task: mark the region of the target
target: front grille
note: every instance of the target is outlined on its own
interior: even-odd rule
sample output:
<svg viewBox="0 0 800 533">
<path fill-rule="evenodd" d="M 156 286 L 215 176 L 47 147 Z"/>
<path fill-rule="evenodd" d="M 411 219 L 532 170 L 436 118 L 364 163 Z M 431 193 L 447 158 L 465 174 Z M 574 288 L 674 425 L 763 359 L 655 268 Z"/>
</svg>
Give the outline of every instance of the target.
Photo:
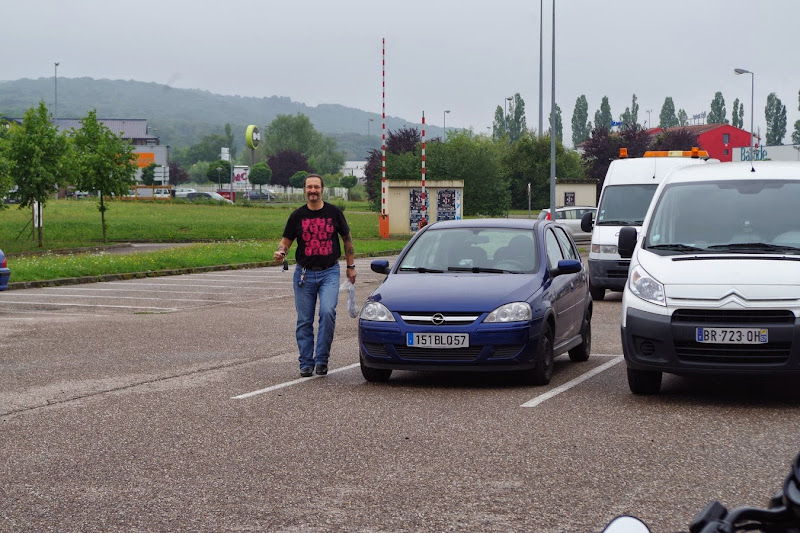
<svg viewBox="0 0 800 533">
<path fill-rule="evenodd" d="M 699 327 L 715 325 L 733 327 L 757 326 L 761 325 L 765 326 L 786 324 L 793 325 L 795 321 L 795 316 L 791 311 L 785 310 L 717 310 L 695 309 L 679 309 L 672 314 L 672 323 L 691 323 Z"/>
<path fill-rule="evenodd" d="M 708 344 L 689 341 L 674 341 L 676 356 L 683 362 L 735 365 L 739 364 L 744 365 L 759 364 L 757 365 L 782 364 L 787 362 L 790 356 L 791 344 L 785 342 L 756 345 Z"/>
<path fill-rule="evenodd" d="M 504 345 L 496 346 L 490 358 L 508 358 L 515 357 L 519 353 L 523 346 L 524 345 Z"/>
<path fill-rule="evenodd" d="M 627 269 L 622 270 L 614 269 L 610 269 L 606 272 L 609 279 L 627 279 L 628 273 Z"/>
<path fill-rule="evenodd" d="M 414 313 L 401 312 L 400 315 L 405 323 L 415 325 L 431 326 L 435 325 L 433 319 L 434 314 L 440 315 L 443 322 L 438 325 L 447 326 L 460 326 L 469 325 L 473 323 L 480 317 L 481 313 L 475 312 L 449 313 L 438 313 L 428 312 L 422 313 L 418 312 Z"/>
<path fill-rule="evenodd" d="M 399 345 L 394 345 L 395 349 L 400 357 L 407 360 L 429 360 L 433 359 L 440 360 L 448 360 L 471 361 L 478 358 L 483 348 L 482 346 L 478 346 L 462 348 L 446 349 L 422 348 L 417 348 Z"/>
</svg>

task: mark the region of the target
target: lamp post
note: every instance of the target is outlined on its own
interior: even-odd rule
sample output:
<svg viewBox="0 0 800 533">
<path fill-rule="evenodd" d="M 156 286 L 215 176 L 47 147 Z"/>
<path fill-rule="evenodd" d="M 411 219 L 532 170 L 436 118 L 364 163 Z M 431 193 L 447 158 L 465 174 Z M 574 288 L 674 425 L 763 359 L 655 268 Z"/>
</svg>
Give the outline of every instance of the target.
<svg viewBox="0 0 800 533">
<path fill-rule="evenodd" d="M 449 111 L 451 110 L 444 110 L 443 115 L 443 140 L 446 140 L 446 115 L 451 112 Z"/>
<path fill-rule="evenodd" d="M 508 128 L 507 115 L 508 113 L 506 109 L 506 103 L 511 101 L 513 98 L 511 95 L 510 97 L 506 97 L 504 101 L 504 127 L 506 135 L 508 135 Z"/>
<path fill-rule="evenodd" d="M 218 173 L 218 186 L 221 186 L 221 172 L 222 168 L 218 166 L 216 169 Z"/>
<path fill-rule="evenodd" d="M 751 118 L 749 156 L 752 165 L 753 159 L 753 131 L 754 125 L 753 121 L 754 99 L 754 73 L 745 69 L 737 68 L 733 70 L 737 75 L 746 74 L 751 74 Z"/>
<path fill-rule="evenodd" d="M 539 54 L 539 112 L 538 135 L 540 139 L 543 135 L 543 61 L 543 0 L 540 0 L 540 31 Z"/>
<path fill-rule="evenodd" d="M 647 122 L 648 128 L 652 128 L 651 118 L 651 114 L 652 110 L 651 109 L 647 109 L 646 111 L 648 115 L 648 120 Z"/>
<path fill-rule="evenodd" d="M 58 116 L 57 101 L 57 70 L 60 63 L 55 61 L 54 65 L 55 69 L 54 80 L 54 90 L 55 94 L 54 113 L 54 123 L 56 119 L 57 120 Z"/>
</svg>

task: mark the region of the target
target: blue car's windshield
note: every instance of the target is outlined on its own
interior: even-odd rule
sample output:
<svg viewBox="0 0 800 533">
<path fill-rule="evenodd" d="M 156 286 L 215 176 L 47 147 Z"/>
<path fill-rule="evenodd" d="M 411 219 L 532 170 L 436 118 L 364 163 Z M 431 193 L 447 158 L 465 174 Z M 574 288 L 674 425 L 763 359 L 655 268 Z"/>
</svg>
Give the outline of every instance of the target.
<svg viewBox="0 0 800 533">
<path fill-rule="evenodd" d="M 491 274 L 501 272 L 521 273 L 535 270 L 538 262 L 534 240 L 534 233 L 530 230 L 511 228 L 451 228 L 428 230 L 419 237 L 405 255 L 401 258 L 398 272 L 435 273 L 462 271 Z"/>
</svg>

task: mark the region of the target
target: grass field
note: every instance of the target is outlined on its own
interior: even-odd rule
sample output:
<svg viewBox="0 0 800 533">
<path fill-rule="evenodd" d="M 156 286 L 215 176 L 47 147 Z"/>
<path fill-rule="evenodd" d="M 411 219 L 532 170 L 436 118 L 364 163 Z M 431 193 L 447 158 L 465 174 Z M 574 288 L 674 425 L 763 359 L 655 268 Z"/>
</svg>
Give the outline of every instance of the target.
<svg viewBox="0 0 800 533">
<path fill-rule="evenodd" d="M 20 210 L 13 206 L 0 212 L 0 248 L 6 253 L 12 273 L 11 282 L 36 281 L 73 277 L 153 271 L 181 268 L 270 261 L 290 212 L 300 204 L 235 206 L 161 202 L 109 202 L 106 214 L 109 244 L 125 242 L 189 242 L 198 243 L 191 246 L 125 255 L 106 252 L 62 252 L 82 248 L 102 246 L 102 228 L 96 200 L 50 200 L 43 211 L 44 249 L 39 248 L 32 236 L 29 209 Z M 399 251 L 407 242 L 411 235 L 401 235 L 387 239 L 380 238 L 378 231 L 379 214 L 367 211 L 366 203 L 350 203 L 345 205 L 345 213 L 353 236 L 357 254 L 373 255 Z"/>
</svg>

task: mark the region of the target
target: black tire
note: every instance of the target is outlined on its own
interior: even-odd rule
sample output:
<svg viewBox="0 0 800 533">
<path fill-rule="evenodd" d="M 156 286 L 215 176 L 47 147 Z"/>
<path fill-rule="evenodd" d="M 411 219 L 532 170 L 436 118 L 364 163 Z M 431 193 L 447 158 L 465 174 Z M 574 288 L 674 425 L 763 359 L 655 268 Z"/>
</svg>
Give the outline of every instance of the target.
<svg viewBox="0 0 800 533">
<path fill-rule="evenodd" d="M 574 362 L 584 362 L 589 359 L 591 350 L 591 317 L 588 307 L 584 315 L 581 328 L 582 343 L 568 351 L 570 360 Z"/>
<path fill-rule="evenodd" d="M 627 368 L 627 373 L 629 388 L 633 394 L 642 395 L 654 395 L 659 393 L 662 381 L 662 372 L 642 370 Z"/>
<path fill-rule="evenodd" d="M 597 287 L 593 285 L 590 277 L 589 284 L 589 288 L 590 294 L 594 302 L 595 301 L 600 301 L 604 300 L 605 294 L 605 288 Z"/>
<path fill-rule="evenodd" d="M 537 361 L 531 371 L 530 380 L 533 385 L 548 385 L 552 376 L 554 365 L 553 338 L 552 328 L 549 324 L 545 324 L 542 333 L 539 344 Z"/>
<path fill-rule="evenodd" d="M 361 359 L 360 366 L 362 375 L 366 381 L 371 382 L 385 382 L 389 380 L 392 373 L 392 369 L 379 369 L 367 367 Z"/>
</svg>

